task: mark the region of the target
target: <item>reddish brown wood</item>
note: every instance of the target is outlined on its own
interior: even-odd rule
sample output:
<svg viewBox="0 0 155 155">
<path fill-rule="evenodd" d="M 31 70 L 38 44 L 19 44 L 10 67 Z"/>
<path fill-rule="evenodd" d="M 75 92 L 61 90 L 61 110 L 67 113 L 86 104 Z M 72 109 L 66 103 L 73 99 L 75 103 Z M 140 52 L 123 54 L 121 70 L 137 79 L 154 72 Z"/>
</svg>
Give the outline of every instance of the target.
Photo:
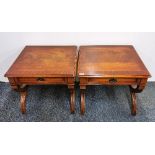
<svg viewBox="0 0 155 155">
<path fill-rule="evenodd" d="M 80 82 L 80 89 L 81 89 L 87 85 L 96 85 L 100 84 L 105 85 L 130 85 L 132 100 L 132 113 L 136 115 L 136 104 L 135 93 L 141 92 L 144 88 L 147 82 L 147 79 L 151 76 L 149 72 L 146 68 L 133 46 L 129 45 L 106 45 L 104 46 L 81 46 L 79 50 L 78 72 L 78 74 Z M 85 106 L 85 101 L 83 95 L 83 91 L 81 91 L 81 106 L 82 108 L 84 104 Z M 132 88 L 132 85 L 137 85 L 137 88 L 135 89 Z M 81 107 L 81 111 L 82 115 L 84 113 Z"/>
<path fill-rule="evenodd" d="M 5 77 L 8 77 L 11 87 L 15 90 L 20 92 L 21 96 L 21 109 L 22 113 L 26 113 L 26 92 L 21 89 L 23 85 L 35 85 L 60 84 L 67 85 L 70 90 L 71 95 L 70 99 L 71 101 L 70 106 L 71 104 L 71 113 L 74 113 L 75 105 L 75 94 L 74 85 L 76 73 L 77 50 L 77 46 L 26 46 L 13 64 L 7 72 L 6 71 Z"/>
<path fill-rule="evenodd" d="M 81 106 L 80 107 L 82 116 L 83 114 L 84 116 L 85 110 L 85 90 L 83 89 L 80 90 L 81 96 L 81 105 L 80 103 Z"/>
<path fill-rule="evenodd" d="M 135 92 L 131 91 L 131 99 L 132 103 L 131 112 L 132 115 L 136 115 L 136 96 Z"/>
<path fill-rule="evenodd" d="M 21 98 L 20 99 L 20 107 L 22 114 L 25 114 L 26 112 L 26 98 L 27 92 L 25 91 L 20 91 Z"/>
<path fill-rule="evenodd" d="M 28 78 L 30 77 L 24 77 L 26 78 L 22 77 L 21 78 L 17 78 L 18 83 L 21 84 L 19 83 L 23 84 L 22 83 L 34 85 L 37 84 L 41 85 L 48 84 L 65 84 L 66 83 L 67 85 L 67 78 L 63 77 L 32 77 Z"/>
<path fill-rule="evenodd" d="M 75 113 L 75 90 L 74 89 L 70 89 L 70 111 L 71 113 Z"/>
<path fill-rule="evenodd" d="M 80 77 L 85 77 L 89 76 L 96 77 L 113 77 L 138 78 L 148 77 L 151 75 L 150 74 L 144 65 L 142 61 L 135 50 L 133 46 L 128 46 L 130 45 L 124 46 L 83 46 L 80 47 L 79 60 L 78 69 L 78 73 Z"/>
<path fill-rule="evenodd" d="M 10 68 L 5 75 L 7 77 L 55 77 L 75 77 L 76 59 L 77 52 L 76 54 L 77 47 L 75 46 L 26 46 L 21 53 L 14 63 Z"/>
</svg>

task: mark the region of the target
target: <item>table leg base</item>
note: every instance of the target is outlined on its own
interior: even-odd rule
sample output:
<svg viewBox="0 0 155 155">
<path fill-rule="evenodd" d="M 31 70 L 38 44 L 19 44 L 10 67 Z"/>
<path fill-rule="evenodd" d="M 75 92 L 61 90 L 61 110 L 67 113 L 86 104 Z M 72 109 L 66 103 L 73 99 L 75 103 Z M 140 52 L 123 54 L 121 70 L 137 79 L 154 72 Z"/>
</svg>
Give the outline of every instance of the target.
<svg viewBox="0 0 155 155">
<path fill-rule="evenodd" d="M 21 98 L 20 96 L 20 109 L 23 115 L 24 114 L 26 113 L 26 100 L 27 92 L 25 91 L 21 91 L 20 94 Z"/>
<path fill-rule="evenodd" d="M 85 90 L 81 89 L 83 90 L 79 90 L 81 91 L 81 103 L 80 107 L 81 111 L 81 115 L 84 115 L 85 111 Z"/>
<path fill-rule="evenodd" d="M 74 114 L 75 112 L 75 90 L 74 89 L 70 89 L 70 110 L 71 114 Z"/>
<path fill-rule="evenodd" d="M 130 87 L 131 99 L 132 105 L 131 109 L 131 113 L 134 117 L 137 113 L 137 108 L 136 97 L 136 93 L 139 93 L 143 91 L 145 85 L 140 86 L 142 85 L 137 85 L 138 86 L 136 88 L 131 87 L 133 86 L 128 86 Z"/>
<path fill-rule="evenodd" d="M 136 111 L 136 106 L 137 108 L 136 101 L 136 94 L 133 92 L 131 92 L 131 98 L 132 102 L 131 113 L 134 117 L 135 116 L 137 112 Z"/>
</svg>

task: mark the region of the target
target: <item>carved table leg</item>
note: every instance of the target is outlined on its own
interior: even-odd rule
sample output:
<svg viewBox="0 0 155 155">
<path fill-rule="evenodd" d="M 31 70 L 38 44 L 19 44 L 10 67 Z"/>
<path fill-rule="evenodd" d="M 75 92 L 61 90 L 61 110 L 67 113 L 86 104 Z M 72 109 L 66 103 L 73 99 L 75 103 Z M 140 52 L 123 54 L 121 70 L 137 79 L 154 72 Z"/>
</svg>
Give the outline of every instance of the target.
<svg viewBox="0 0 155 155">
<path fill-rule="evenodd" d="M 26 113 L 26 99 L 27 93 L 25 89 L 24 91 L 20 91 L 20 97 L 21 95 L 20 102 L 20 109 L 23 115 L 24 114 Z"/>
<path fill-rule="evenodd" d="M 11 87 L 14 91 L 19 92 L 19 86 L 17 85 L 11 85 Z"/>
<path fill-rule="evenodd" d="M 20 94 L 20 109 L 23 115 L 24 114 L 26 113 L 26 102 L 27 90 L 28 86 L 26 85 L 22 85 L 17 87 L 19 88 L 15 91 L 18 91 Z"/>
<path fill-rule="evenodd" d="M 72 114 L 75 113 L 75 89 L 73 83 L 72 85 L 68 85 L 68 87 L 70 91 L 70 111 Z"/>
<path fill-rule="evenodd" d="M 131 95 L 132 105 L 131 110 L 131 114 L 135 116 L 136 114 L 136 96 L 135 92 L 131 91 Z"/>
<path fill-rule="evenodd" d="M 85 92 L 86 86 L 80 86 L 81 100 L 80 108 L 81 110 L 81 114 L 84 115 L 85 111 Z"/>
<path fill-rule="evenodd" d="M 80 110 L 81 108 L 81 114 L 84 115 L 85 111 L 85 90 L 81 90 L 81 105 Z"/>
<path fill-rule="evenodd" d="M 72 114 L 75 113 L 75 89 L 70 89 L 70 111 Z"/>
<path fill-rule="evenodd" d="M 131 110 L 131 114 L 135 116 L 136 114 L 136 106 L 137 108 L 136 103 L 136 93 L 138 93 L 142 92 L 145 86 L 146 82 L 146 81 L 145 79 L 143 83 L 143 80 L 140 81 L 142 82 L 138 85 L 136 86 L 138 87 L 134 88 L 132 86 L 128 86 L 130 87 L 131 98 L 132 104 Z"/>
<path fill-rule="evenodd" d="M 25 84 L 20 84 L 16 81 L 18 81 L 15 77 L 13 78 L 8 78 L 12 89 L 20 93 L 20 109 L 23 114 L 26 113 L 26 103 L 27 89 L 27 85 Z"/>
</svg>

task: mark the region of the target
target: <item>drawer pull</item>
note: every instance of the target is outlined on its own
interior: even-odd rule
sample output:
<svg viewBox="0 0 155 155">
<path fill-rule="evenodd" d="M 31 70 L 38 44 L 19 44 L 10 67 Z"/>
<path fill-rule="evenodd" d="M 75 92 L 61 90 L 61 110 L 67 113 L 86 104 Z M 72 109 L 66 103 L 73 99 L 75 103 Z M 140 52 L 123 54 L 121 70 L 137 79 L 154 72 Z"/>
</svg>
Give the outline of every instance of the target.
<svg viewBox="0 0 155 155">
<path fill-rule="evenodd" d="M 36 79 L 38 80 L 36 81 L 45 81 L 45 79 L 40 77 Z"/>
<path fill-rule="evenodd" d="M 111 79 L 109 79 L 109 83 L 113 84 L 117 82 L 117 79 L 113 78 Z"/>
</svg>

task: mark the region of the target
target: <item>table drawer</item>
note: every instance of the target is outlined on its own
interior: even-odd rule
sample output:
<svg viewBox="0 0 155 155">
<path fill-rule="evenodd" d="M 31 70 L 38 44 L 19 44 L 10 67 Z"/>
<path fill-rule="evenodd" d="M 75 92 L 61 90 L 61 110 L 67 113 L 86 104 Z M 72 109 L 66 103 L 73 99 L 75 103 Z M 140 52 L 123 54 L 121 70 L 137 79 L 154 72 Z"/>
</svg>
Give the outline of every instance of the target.
<svg viewBox="0 0 155 155">
<path fill-rule="evenodd" d="M 88 78 L 88 84 L 99 84 L 114 85 L 126 85 L 137 84 L 137 79 L 135 78 Z"/>
<path fill-rule="evenodd" d="M 20 78 L 18 78 L 18 82 L 22 84 L 33 84 L 31 85 L 36 84 L 65 84 L 66 83 L 66 79 L 62 77 L 54 78 L 56 77 L 44 77 L 46 78 L 40 77 L 34 77 L 30 78 L 32 77 L 28 78 L 30 77 L 24 77 L 26 78 L 22 77 Z"/>
</svg>

